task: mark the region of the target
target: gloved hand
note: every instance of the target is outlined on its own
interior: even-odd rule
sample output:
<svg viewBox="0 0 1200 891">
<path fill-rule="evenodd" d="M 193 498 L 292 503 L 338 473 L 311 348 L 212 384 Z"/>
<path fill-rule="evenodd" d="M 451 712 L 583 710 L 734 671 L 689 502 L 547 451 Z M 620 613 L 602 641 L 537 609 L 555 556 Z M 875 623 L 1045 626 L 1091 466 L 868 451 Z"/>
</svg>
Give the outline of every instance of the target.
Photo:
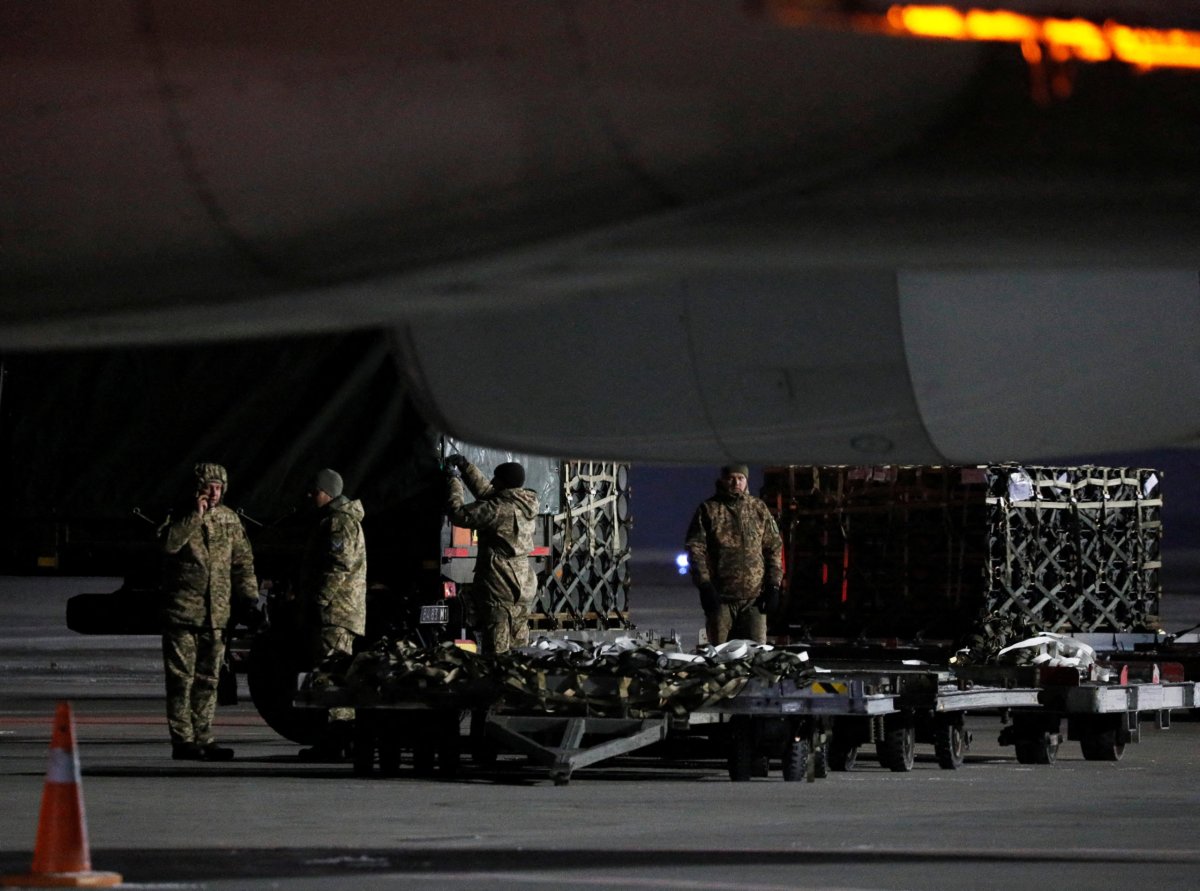
<svg viewBox="0 0 1200 891">
<path fill-rule="evenodd" d="M 766 584 L 755 604 L 760 612 L 765 614 L 774 612 L 778 609 L 780 600 L 780 588 L 776 585 Z"/>
<path fill-rule="evenodd" d="M 446 457 L 445 462 L 446 467 L 456 469 L 460 474 L 470 463 L 467 458 L 463 455 L 455 453 Z"/>
<path fill-rule="evenodd" d="M 450 465 L 448 462 L 444 470 L 444 472 L 447 480 L 456 479 L 462 479 L 462 474 L 458 467 Z"/>
<path fill-rule="evenodd" d="M 719 592 L 712 582 L 706 582 L 698 585 L 701 604 L 705 613 L 711 613 L 719 608 L 721 600 Z"/>
</svg>

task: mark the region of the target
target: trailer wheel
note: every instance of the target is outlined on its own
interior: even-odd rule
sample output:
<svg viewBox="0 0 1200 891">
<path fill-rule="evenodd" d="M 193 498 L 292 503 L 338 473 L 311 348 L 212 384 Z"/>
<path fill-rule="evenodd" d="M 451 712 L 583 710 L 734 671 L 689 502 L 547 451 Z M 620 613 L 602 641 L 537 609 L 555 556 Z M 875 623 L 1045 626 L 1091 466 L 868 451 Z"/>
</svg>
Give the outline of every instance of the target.
<svg viewBox="0 0 1200 891">
<path fill-rule="evenodd" d="M 1016 741 L 1014 745 L 1018 762 L 1024 764 L 1052 764 L 1056 761 L 1058 746 L 1056 735 L 1048 732 L 1044 732 L 1036 736 Z"/>
<path fill-rule="evenodd" d="M 392 731 L 381 734 L 378 739 L 378 761 L 380 775 L 384 777 L 397 777 L 400 772 L 402 746 L 393 729 Z"/>
<path fill-rule="evenodd" d="M 788 742 L 783 755 L 782 768 L 783 780 L 790 782 L 800 781 L 806 778 L 810 752 L 807 740 L 801 739 L 793 739 Z"/>
<path fill-rule="evenodd" d="M 915 729 L 900 716 L 888 715 L 885 719 L 884 736 L 876 742 L 876 751 L 881 765 L 895 772 L 906 772 L 912 769 L 915 757 Z"/>
<path fill-rule="evenodd" d="M 442 776 L 448 778 L 457 775 L 460 766 L 461 754 L 461 743 L 460 728 L 462 716 L 457 710 L 450 710 L 441 715 L 437 722 L 437 755 L 438 769 Z"/>
<path fill-rule="evenodd" d="M 258 713 L 271 728 L 285 738 L 302 745 L 315 745 L 322 740 L 327 720 L 327 711 L 319 708 L 296 708 L 293 703 L 297 688 L 298 673 L 293 657 L 293 648 L 287 636 L 277 631 L 267 631 L 255 637 L 251 645 L 247 681 L 251 699 Z"/>
<path fill-rule="evenodd" d="M 414 743 L 412 755 L 414 772 L 421 777 L 431 777 L 434 773 L 437 755 L 437 750 L 433 742 L 428 740 L 419 740 Z"/>
<path fill-rule="evenodd" d="M 487 725 L 488 711 L 484 709 L 476 709 L 471 712 L 468 738 L 471 760 L 476 766 L 491 767 L 498 761 L 498 745 L 487 735 Z"/>
<path fill-rule="evenodd" d="M 369 777 L 373 773 L 378 735 L 377 719 L 372 709 L 358 709 L 354 725 L 353 748 L 353 772 L 355 776 L 364 777 Z"/>
<path fill-rule="evenodd" d="M 828 762 L 830 770 L 837 772 L 846 772 L 854 770 L 857 763 L 858 752 L 859 748 L 857 745 L 847 745 L 839 744 L 835 741 L 831 741 L 829 748 Z"/>
<path fill-rule="evenodd" d="M 939 721 L 934 728 L 934 746 L 939 766 L 943 769 L 953 770 L 962 766 L 967 746 L 967 735 L 961 721 Z"/>
<path fill-rule="evenodd" d="M 1117 741 L 1117 730 L 1114 726 L 1104 729 L 1091 732 L 1081 738 L 1080 743 L 1083 756 L 1086 760 L 1099 761 L 1120 761 L 1123 755 L 1126 744 Z"/>
<path fill-rule="evenodd" d="M 729 723 L 729 738 L 728 769 L 730 780 L 734 782 L 748 782 L 752 777 L 755 752 L 755 742 L 752 723 L 747 716 L 735 715 Z"/>
<path fill-rule="evenodd" d="M 839 717 L 834 720 L 832 730 L 827 747 L 828 769 L 839 772 L 852 771 L 857 763 L 859 744 L 862 738 L 860 734 L 856 732 L 859 728 L 857 723 L 848 718 Z"/>
<path fill-rule="evenodd" d="M 829 755 L 827 746 L 819 746 L 813 751 L 812 756 L 814 762 L 813 777 L 819 779 L 827 777 L 829 769 Z"/>
</svg>

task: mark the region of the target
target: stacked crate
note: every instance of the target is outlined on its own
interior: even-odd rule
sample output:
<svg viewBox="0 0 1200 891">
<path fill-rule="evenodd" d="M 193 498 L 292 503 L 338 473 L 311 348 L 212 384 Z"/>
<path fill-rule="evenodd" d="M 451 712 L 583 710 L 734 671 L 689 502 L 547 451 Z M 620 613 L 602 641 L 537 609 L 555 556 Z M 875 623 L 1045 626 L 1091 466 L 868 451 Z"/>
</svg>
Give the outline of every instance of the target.
<svg viewBox="0 0 1200 891">
<path fill-rule="evenodd" d="M 1148 469 L 1000 465 L 936 466 L 794 466 L 767 468 L 763 496 L 778 517 L 785 544 L 786 600 L 775 630 L 823 637 L 953 641 L 964 640 L 990 619 L 1002 616 L 1016 627 L 1057 631 L 1140 630 L 1156 627 L 1160 596 L 1161 474 Z"/>
</svg>

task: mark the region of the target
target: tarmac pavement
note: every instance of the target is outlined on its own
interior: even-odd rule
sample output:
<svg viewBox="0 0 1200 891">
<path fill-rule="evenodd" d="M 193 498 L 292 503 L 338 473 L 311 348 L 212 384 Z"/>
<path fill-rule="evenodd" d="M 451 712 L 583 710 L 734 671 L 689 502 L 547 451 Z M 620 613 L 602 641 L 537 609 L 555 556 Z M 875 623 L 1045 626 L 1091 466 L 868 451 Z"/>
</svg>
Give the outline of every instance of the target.
<svg viewBox="0 0 1200 891">
<path fill-rule="evenodd" d="M 396 778 L 356 778 L 349 766 L 300 763 L 296 746 L 267 728 L 247 701 L 218 710 L 218 736 L 238 754 L 229 764 L 172 762 L 167 741 L 157 638 L 82 637 L 66 630 L 61 618 L 66 597 L 81 590 L 107 590 L 103 583 L 40 579 L 0 579 L 0 874 L 24 873 L 30 866 L 54 705 L 64 698 L 74 706 L 93 868 L 123 873 L 128 888 L 317 889 L 414 887 L 435 889 L 549 887 L 577 889 L 806 889 L 1123 888 L 1143 884 L 1165 889 L 1196 887 L 1200 861 L 1200 722 L 1177 717 L 1169 731 L 1143 725 L 1142 739 L 1118 763 L 1084 762 L 1076 743 L 1064 743 L 1056 765 L 1025 766 L 995 741 L 1000 725 L 993 716 L 970 717 L 974 743 L 961 770 L 941 770 L 925 745 L 911 773 L 891 773 L 864 752 L 857 769 L 808 783 L 784 783 L 779 774 L 734 785 L 720 759 L 692 751 L 672 761 L 642 752 L 574 772 L 570 784 L 558 787 L 521 757 L 503 756 L 494 768 L 465 767 L 454 780 L 419 778 L 406 763 Z M 634 619 L 642 628 L 694 630 L 695 594 L 688 587 L 635 588 Z M 1181 601 L 1174 607 L 1173 622 L 1187 622 L 1196 604 Z"/>
</svg>

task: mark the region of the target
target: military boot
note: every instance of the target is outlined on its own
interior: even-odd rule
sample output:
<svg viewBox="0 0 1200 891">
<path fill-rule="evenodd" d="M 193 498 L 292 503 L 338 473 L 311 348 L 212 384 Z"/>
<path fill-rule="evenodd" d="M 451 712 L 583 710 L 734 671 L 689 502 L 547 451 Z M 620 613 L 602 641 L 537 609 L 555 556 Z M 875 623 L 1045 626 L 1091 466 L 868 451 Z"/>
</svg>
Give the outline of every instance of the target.
<svg viewBox="0 0 1200 891">
<path fill-rule="evenodd" d="M 201 747 L 195 743 L 190 741 L 184 742 L 172 742 L 172 760 L 203 760 Z"/>
<path fill-rule="evenodd" d="M 199 746 L 200 756 L 199 760 L 213 762 L 222 762 L 234 760 L 234 751 L 230 748 L 219 746 L 214 742 L 200 747 Z"/>
</svg>

